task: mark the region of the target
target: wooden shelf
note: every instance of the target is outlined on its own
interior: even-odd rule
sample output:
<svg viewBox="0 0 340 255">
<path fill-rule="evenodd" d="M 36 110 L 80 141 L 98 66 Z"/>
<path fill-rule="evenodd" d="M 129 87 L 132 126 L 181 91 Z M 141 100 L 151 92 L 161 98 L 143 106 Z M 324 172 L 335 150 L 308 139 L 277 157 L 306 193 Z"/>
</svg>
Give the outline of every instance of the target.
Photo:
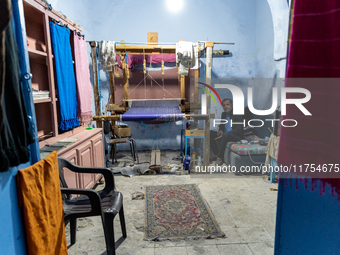
<svg viewBox="0 0 340 255">
<path fill-rule="evenodd" d="M 51 102 L 51 98 L 47 98 L 45 99 L 36 99 L 34 100 L 34 104 L 45 103 Z"/>
<path fill-rule="evenodd" d="M 28 49 L 29 55 L 32 56 L 36 56 L 47 57 L 47 53 L 42 51 L 37 50 L 29 48 Z"/>
</svg>

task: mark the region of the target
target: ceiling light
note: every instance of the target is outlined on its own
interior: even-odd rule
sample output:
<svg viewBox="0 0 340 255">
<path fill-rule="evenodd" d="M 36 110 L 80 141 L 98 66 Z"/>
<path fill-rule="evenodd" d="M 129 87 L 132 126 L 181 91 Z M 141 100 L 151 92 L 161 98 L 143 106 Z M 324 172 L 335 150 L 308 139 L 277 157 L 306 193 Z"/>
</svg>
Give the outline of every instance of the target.
<svg viewBox="0 0 340 255">
<path fill-rule="evenodd" d="M 166 0 L 166 3 L 169 10 L 174 13 L 179 12 L 183 7 L 184 3 L 183 2 L 185 1 L 181 0 Z"/>
</svg>

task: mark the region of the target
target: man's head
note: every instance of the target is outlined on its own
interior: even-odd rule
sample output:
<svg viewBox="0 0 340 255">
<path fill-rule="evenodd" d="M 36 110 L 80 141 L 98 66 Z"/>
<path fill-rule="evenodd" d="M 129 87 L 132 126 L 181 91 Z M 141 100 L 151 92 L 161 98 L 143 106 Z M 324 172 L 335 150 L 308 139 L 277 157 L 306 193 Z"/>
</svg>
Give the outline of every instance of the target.
<svg viewBox="0 0 340 255">
<path fill-rule="evenodd" d="M 224 110 L 227 114 L 231 114 L 232 112 L 233 107 L 232 102 L 233 101 L 229 98 L 225 98 L 224 100 L 223 98 L 222 105 L 222 106 Z"/>
</svg>

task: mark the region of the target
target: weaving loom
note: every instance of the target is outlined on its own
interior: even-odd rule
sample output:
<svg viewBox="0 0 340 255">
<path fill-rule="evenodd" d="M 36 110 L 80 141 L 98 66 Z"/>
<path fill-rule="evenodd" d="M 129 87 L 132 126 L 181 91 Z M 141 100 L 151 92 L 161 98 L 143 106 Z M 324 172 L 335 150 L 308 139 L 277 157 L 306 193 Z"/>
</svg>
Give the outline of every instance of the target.
<svg viewBox="0 0 340 255">
<path fill-rule="evenodd" d="M 194 69 L 194 78 L 199 79 L 199 57 L 202 51 L 206 51 L 207 61 L 206 76 L 207 80 L 211 78 L 211 66 L 214 42 L 200 42 L 190 45 L 185 53 L 180 45 L 187 43 L 183 42 L 170 44 L 169 43 L 159 44 L 158 41 L 148 41 L 149 44 L 128 42 L 123 41 L 117 42 L 115 47 L 116 59 L 121 62 L 120 66 L 122 70 L 122 81 L 119 82 L 123 88 L 116 91 L 115 78 L 116 73 L 113 70 L 109 72 L 110 82 L 110 89 L 111 95 L 104 116 L 101 112 L 100 101 L 100 83 L 98 77 L 97 41 L 90 41 L 92 57 L 93 81 L 96 115 L 92 119 L 96 121 L 97 127 L 102 127 L 102 121 L 111 121 L 112 130 L 115 125 L 115 121 L 140 121 L 143 126 L 147 131 L 153 141 L 153 148 L 156 141 L 158 146 L 158 140 L 171 121 L 178 121 L 190 119 L 200 120 L 204 120 L 205 144 L 208 144 L 210 124 L 210 114 L 197 114 L 201 107 L 199 100 L 198 84 L 196 81 L 193 95 L 194 101 L 187 102 L 189 95 L 186 96 L 185 76 L 188 72 L 178 72 L 179 99 L 177 98 L 165 88 L 164 78 L 164 62 L 172 61 L 176 58 L 176 64 L 188 64 L 190 61 L 190 69 Z M 129 85 L 131 63 L 131 58 L 129 64 L 129 56 L 135 55 L 138 60 L 143 59 L 143 73 L 144 77 L 130 92 Z M 158 83 L 146 70 L 147 59 L 150 58 L 150 62 L 152 58 L 161 60 L 161 76 L 162 82 Z M 138 87 L 138 86 L 144 82 L 144 100 L 139 99 L 131 100 L 130 93 Z M 154 99 L 157 94 L 148 94 L 152 88 L 152 82 L 163 89 L 163 98 L 170 96 L 168 99 Z M 152 134 L 151 130 L 147 127 L 145 122 L 165 122 L 156 135 Z M 204 148 L 204 163 L 208 165 L 209 155 L 209 147 Z M 123 105 L 116 101 L 119 92 L 124 92 L 123 101 Z M 147 77 L 151 79 L 151 83 L 150 90 L 147 88 L 146 81 Z M 210 112 L 210 104 L 206 104 L 206 112 Z M 141 90 L 136 97 L 141 98 Z M 186 58 L 186 56 L 192 56 L 195 58 Z M 107 110 L 112 114 L 106 115 Z M 234 44 L 232 43 L 222 43 L 225 44 Z M 195 113 L 191 112 L 195 109 Z"/>
</svg>

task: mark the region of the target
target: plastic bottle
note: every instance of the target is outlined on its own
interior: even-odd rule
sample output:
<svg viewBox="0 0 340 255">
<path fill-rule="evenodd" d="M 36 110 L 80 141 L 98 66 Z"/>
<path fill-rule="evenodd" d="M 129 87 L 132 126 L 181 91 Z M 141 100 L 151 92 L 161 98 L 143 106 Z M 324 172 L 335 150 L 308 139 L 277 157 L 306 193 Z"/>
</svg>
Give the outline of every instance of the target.
<svg viewBox="0 0 340 255">
<path fill-rule="evenodd" d="M 190 168 L 189 170 L 190 163 L 192 159 L 191 157 L 185 157 L 183 164 L 183 166 L 184 170 L 188 170 L 190 174 Z"/>
<path fill-rule="evenodd" d="M 194 168 L 196 164 L 196 163 L 195 159 L 196 161 L 196 154 L 195 150 L 192 154 L 193 166 Z"/>
</svg>

